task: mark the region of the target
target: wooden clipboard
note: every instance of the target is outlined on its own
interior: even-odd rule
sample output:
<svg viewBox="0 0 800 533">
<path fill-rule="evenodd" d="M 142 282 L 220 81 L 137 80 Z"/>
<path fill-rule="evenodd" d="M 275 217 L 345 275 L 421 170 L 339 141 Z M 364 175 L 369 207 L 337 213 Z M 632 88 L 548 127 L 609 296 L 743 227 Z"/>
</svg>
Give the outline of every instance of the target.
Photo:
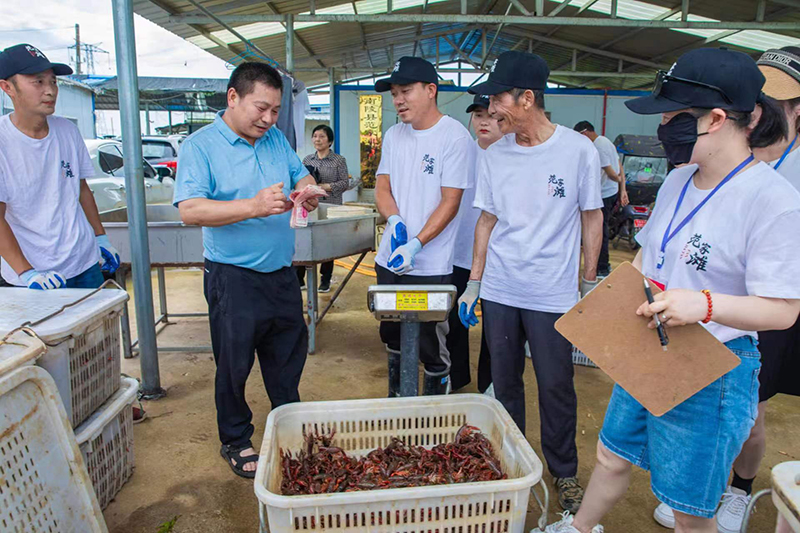
<svg viewBox="0 0 800 533">
<path fill-rule="evenodd" d="M 616 269 L 591 292 L 556 322 L 556 329 L 610 377 L 655 416 L 661 416 L 740 364 L 740 359 L 699 324 L 668 328 L 669 342 L 667 352 L 662 350 L 657 332 L 646 327 L 650 319 L 636 315 L 636 310 L 646 299 L 643 283 L 643 276 L 630 262 L 625 262 Z M 653 295 L 661 292 L 652 282 Z"/>
</svg>

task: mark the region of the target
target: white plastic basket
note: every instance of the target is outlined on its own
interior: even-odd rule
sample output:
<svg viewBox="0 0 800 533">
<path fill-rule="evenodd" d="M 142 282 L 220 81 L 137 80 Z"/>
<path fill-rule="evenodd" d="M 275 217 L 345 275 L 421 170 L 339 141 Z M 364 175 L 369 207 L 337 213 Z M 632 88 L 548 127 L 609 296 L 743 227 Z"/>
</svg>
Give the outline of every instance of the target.
<svg viewBox="0 0 800 533">
<path fill-rule="evenodd" d="M 0 531 L 7 533 L 54 532 L 63 533 L 106 533 L 107 529 L 66 414 L 57 394 L 55 383 L 45 370 L 34 366 L 23 366 L 0 376 Z"/>
<path fill-rule="evenodd" d="M 76 438 L 99 502 L 100 508 L 104 510 L 133 474 L 134 466 L 133 427 L 132 405 L 136 400 L 139 384 L 135 379 L 124 377 L 120 389 L 95 413 L 75 430 Z"/>
<path fill-rule="evenodd" d="M 36 362 L 53 376 L 73 427 L 77 426 L 102 405 L 119 387 L 121 342 L 119 319 L 128 296 L 125 291 L 114 289 L 103 289 L 74 306 L 68 308 L 32 328 L 48 347 L 47 352 Z M 28 322 L 35 322 L 56 312 L 64 306 L 77 301 L 91 293 L 91 289 L 64 289 L 52 291 L 35 291 L 24 288 L 5 288 L 0 290 L 3 311 L 0 315 L 0 333 L 9 331 Z"/>
<path fill-rule="evenodd" d="M 278 407 L 269 414 L 255 480 L 255 491 L 258 498 L 262 533 L 314 532 L 433 533 L 521 533 L 524 529 L 529 497 L 534 486 L 542 481 L 542 463 L 499 401 L 477 394 L 459 394 L 446 396 L 298 403 Z M 325 432 L 336 431 L 333 443 L 355 457 L 379 447 L 386 447 L 395 436 L 409 444 L 431 447 L 454 440 L 456 431 L 465 423 L 478 427 L 490 440 L 505 472 L 511 479 L 496 481 L 305 496 L 284 496 L 280 494 L 281 472 L 280 449 L 296 451 L 303 447 L 303 430 Z M 543 510 L 547 508 L 547 490 L 542 483 L 545 496 Z"/>
<path fill-rule="evenodd" d="M 23 331 L 17 331 L 4 341 L 1 339 L 7 335 L 0 335 L 0 376 L 22 366 L 28 366 L 33 365 L 35 361 L 46 349 L 43 343 L 34 334 Z"/>
<path fill-rule="evenodd" d="M 573 346 L 572 352 L 572 356 L 573 364 L 578 365 L 585 366 L 593 368 L 598 368 L 598 366 L 592 361 L 581 351 L 577 347 Z"/>
</svg>

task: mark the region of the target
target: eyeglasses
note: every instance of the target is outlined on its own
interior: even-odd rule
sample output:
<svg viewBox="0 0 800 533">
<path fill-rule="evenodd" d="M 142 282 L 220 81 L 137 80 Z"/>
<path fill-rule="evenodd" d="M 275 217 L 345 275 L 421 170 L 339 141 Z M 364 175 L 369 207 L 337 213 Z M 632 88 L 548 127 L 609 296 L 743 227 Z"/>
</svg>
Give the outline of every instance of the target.
<svg viewBox="0 0 800 533">
<path fill-rule="evenodd" d="M 659 96 L 662 92 L 665 81 L 672 81 L 706 89 L 712 90 L 720 94 L 727 104 L 732 105 L 733 103 L 726 93 L 719 87 L 694 80 L 676 77 L 669 74 L 665 71 L 658 71 L 655 82 L 654 87 L 652 92 L 653 96 Z"/>
</svg>

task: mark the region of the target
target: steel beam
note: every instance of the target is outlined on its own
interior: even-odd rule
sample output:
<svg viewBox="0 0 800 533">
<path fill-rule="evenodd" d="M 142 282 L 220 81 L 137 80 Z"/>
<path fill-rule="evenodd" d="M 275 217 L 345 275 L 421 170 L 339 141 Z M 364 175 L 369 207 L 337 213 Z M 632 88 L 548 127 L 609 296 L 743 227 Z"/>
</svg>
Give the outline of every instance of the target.
<svg viewBox="0 0 800 533">
<path fill-rule="evenodd" d="M 493 48 L 496 41 L 498 37 L 504 28 L 504 24 L 500 24 L 492 39 L 491 43 L 488 49 L 483 54 L 483 58 L 481 64 L 481 68 L 483 68 L 487 61 L 490 53 Z M 507 16 L 512 6 L 509 2 L 509 6 L 507 7 L 506 14 Z M 485 47 L 485 38 L 482 45 Z"/>
<path fill-rule="evenodd" d="M 689 21 L 617 19 L 589 17 L 534 17 L 510 15 L 510 16 L 483 14 L 477 15 L 439 14 L 329 14 L 296 14 L 295 22 L 372 23 L 396 23 L 485 24 L 491 25 L 504 23 L 508 25 L 520 25 L 602 27 L 633 28 L 744 30 L 798 30 L 798 23 L 794 22 L 722 21 Z M 216 23 L 228 25 L 233 24 L 247 24 L 263 22 L 283 22 L 283 15 L 222 15 L 218 16 L 198 15 L 178 15 L 169 17 L 169 23 L 182 23 L 205 24 Z M 186 0 L 198 6 L 194 0 Z"/>
<path fill-rule="evenodd" d="M 685 22 L 688 21 L 689 9 L 690 0 L 682 0 L 681 5 L 681 21 Z"/>
<path fill-rule="evenodd" d="M 470 64 L 476 69 L 480 70 L 480 66 L 471 60 L 468 55 L 461 50 L 447 35 L 443 36 L 444 40 L 450 44 L 455 50 L 458 56 L 462 57 L 466 61 Z"/>
<path fill-rule="evenodd" d="M 295 39 L 299 45 L 303 48 L 310 57 L 314 57 L 315 55 L 314 51 L 307 44 L 301 36 L 295 33 Z M 277 15 L 281 14 L 278 9 L 274 6 L 274 2 L 269 1 L 264 4 L 273 14 Z M 317 59 L 316 61 L 319 66 L 324 68 L 327 66 Z M 286 23 L 282 21 L 282 25 L 286 28 Z"/>
<path fill-rule="evenodd" d="M 132 255 L 131 264 L 135 295 L 135 312 L 140 343 L 140 357 L 142 388 L 145 397 L 154 399 L 163 396 L 165 392 L 161 387 L 156 337 L 147 224 L 139 108 L 139 98 L 133 10 L 133 0 L 112 0 L 112 9 L 119 88 L 120 111 L 124 152 L 124 169 L 128 203 L 127 207 Z"/>
<path fill-rule="evenodd" d="M 285 24 L 286 29 L 285 40 L 285 52 L 286 56 L 285 61 L 286 61 L 285 65 L 287 70 L 290 74 L 294 71 L 294 22 L 292 13 L 285 15 Z"/>
<path fill-rule="evenodd" d="M 621 79 L 649 79 L 653 78 L 653 73 L 622 73 L 614 71 L 609 72 L 589 71 L 553 70 L 550 74 L 553 76 L 586 78 L 595 77 L 605 77 Z M 347 72 L 355 74 L 362 74 L 368 77 L 385 74 L 387 70 L 371 69 L 348 68 Z M 439 68 L 438 73 L 485 73 L 488 69 L 481 70 L 468 68 Z M 329 72 L 331 69 L 326 69 L 311 67 L 307 68 L 297 67 L 294 72 Z M 324 86 L 323 84 L 313 88 Z"/>
<path fill-rule="evenodd" d="M 554 9 L 549 13 L 546 15 L 549 17 L 553 17 L 557 15 L 567 7 L 570 5 L 570 0 L 562 0 L 560 4 Z"/>
</svg>

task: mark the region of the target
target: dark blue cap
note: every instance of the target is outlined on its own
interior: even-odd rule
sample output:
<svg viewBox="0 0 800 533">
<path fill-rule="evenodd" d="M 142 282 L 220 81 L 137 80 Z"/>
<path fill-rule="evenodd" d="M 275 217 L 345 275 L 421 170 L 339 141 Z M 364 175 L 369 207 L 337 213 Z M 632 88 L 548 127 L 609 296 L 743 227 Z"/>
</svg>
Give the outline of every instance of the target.
<svg viewBox="0 0 800 533">
<path fill-rule="evenodd" d="M 490 104 L 489 97 L 488 95 L 478 94 L 474 98 L 472 104 L 469 105 L 466 110 L 466 113 L 471 113 L 475 110 L 480 108 L 484 109 L 488 109 Z"/>
<path fill-rule="evenodd" d="M 395 64 L 391 75 L 387 78 L 379 80 L 375 83 L 375 91 L 380 92 L 390 91 L 392 84 L 401 85 L 406 85 L 417 82 L 438 84 L 438 77 L 434 66 L 429 62 L 421 58 L 406 56 L 399 59 Z"/>
<path fill-rule="evenodd" d="M 718 108 L 741 112 L 752 112 L 760 96 L 765 80 L 756 63 L 748 54 L 723 48 L 701 48 L 687 52 L 678 58 L 668 72 L 658 72 L 653 91 L 650 95 L 626 101 L 625 105 L 633 112 L 639 114 L 656 114 L 676 111 L 688 108 L 713 109 Z"/>
<path fill-rule="evenodd" d="M 67 65 L 59 63 L 51 63 L 47 58 L 40 50 L 33 46 L 28 44 L 20 44 L 5 49 L 0 55 L 0 79 L 7 79 L 17 74 L 37 74 L 52 68 L 55 75 L 59 76 L 64 75 L 69 75 L 73 73 L 72 68 Z"/>
<path fill-rule="evenodd" d="M 492 64 L 487 81 L 469 88 L 468 92 L 472 94 L 494 95 L 509 91 L 515 88 L 537 90 L 545 90 L 550 71 L 546 62 L 539 55 L 518 51 L 508 51 L 499 55 Z"/>
</svg>

